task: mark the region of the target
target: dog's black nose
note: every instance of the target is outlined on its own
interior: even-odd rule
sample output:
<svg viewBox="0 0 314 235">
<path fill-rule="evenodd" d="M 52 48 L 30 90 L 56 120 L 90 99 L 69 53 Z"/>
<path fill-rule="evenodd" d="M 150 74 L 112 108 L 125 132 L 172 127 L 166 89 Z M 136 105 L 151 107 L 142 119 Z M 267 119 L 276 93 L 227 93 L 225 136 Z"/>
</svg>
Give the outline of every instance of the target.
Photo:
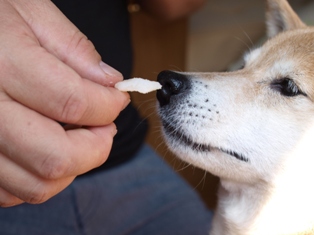
<svg viewBox="0 0 314 235">
<path fill-rule="evenodd" d="M 158 82 L 162 85 L 161 89 L 157 91 L 157 98 L 160 104 L 160 106 L 163 106 L 169 104 L 170 100 L 171 97 L 175 95 L 179 94 L 186 90 L 189 86 L 189 81 L 185 75 L 178 73 L 170 71 L 164 71 L 160 72 L 157 78 Z"/>
</svg>

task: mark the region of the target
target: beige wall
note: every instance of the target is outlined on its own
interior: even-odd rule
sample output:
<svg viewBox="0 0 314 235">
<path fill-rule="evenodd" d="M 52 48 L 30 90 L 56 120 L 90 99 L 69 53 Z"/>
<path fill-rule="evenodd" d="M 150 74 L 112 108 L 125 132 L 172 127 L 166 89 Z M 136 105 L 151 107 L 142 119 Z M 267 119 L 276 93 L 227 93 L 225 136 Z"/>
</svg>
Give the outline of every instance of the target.
<svg viewBox="0 0 314 235">
<path fill-rule="evenodd" d="M 239 58 L 244 52 L 253 46 L 254 42 L 262 36 L 265 32 L 264 21 L 264 0 L 208 0 L 207 3 L 201 10 L 191 17 L 189 24 L 189 31 L 187 47 L 186 68 L 190 71 L 223 71 L 227 69 L 229 65 Z"/>
</svg>

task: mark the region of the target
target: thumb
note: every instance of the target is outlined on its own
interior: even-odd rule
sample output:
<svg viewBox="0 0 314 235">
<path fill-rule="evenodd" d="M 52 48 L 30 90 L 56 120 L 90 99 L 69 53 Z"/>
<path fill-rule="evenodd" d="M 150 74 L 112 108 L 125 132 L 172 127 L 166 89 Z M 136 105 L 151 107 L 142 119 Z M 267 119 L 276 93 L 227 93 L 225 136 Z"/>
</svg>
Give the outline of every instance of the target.
<svg viewBox="0 0 314 235">
<path fill-rule="evenodd" d="M 29 0 L 25 1 L 11 1 L 11 3 L 28 24 L 33 31 L 42 47 L 76 71 L 81 77 L 88 79 L 103 85 L 111 86 L 122 79 L 122 75 L 116 70 L 102 62 L 100 56 L 91 41 L 89 41 L 85 35 L 67 19 L 59 9 L 49 0 Z"/>
</svg>

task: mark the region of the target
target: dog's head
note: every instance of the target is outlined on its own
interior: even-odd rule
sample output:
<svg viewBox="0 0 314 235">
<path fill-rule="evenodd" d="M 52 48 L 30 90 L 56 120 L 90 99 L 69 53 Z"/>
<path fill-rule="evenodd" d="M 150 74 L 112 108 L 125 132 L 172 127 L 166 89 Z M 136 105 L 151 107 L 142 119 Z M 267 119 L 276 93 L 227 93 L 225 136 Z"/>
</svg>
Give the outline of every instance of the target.
<svg viewBox="0 0 314 235">
<path fill-rule="evenodd" d="M 179 73 L 168 71 L 164 71 L 159 74 L 158 81 L 164 86 L 156 93 L 159 101 L 159 113 L 162 121 L 165 138 L 171 150 L 179 157 L 222 178 L 240 182 L 253 183 L 261 180 L 268 181 L 279 172 L 283 172 L 292 167 L 313 171 L 314 153 L 311 149 L 314 142 L 314 29 L 304 25 L 285 0 L 269 1 L 268 4 L 267 21 L 269 40 L 261 47 L 254 49 L 245 55 L 244 59 L 245 63 L 243 68 L 237 71 L 220 73 Z"/>
</svg>

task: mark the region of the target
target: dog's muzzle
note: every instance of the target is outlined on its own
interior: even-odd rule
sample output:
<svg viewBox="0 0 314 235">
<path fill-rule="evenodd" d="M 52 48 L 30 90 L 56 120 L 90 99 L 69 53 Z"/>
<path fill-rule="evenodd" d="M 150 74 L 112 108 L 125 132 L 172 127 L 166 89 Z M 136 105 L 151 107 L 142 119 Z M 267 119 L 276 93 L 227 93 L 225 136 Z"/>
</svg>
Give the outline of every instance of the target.
<svg viewBox="0 0 314 235">
<path fill-rule="evenodd" d="M 167 105 L 170 103 L 171 97 L 178 95 L 184 92 L 190 88 L 190 83 L 188 78 L 183 74 L 178 73 L 170 71 L 164 71 L 160 72 L 157 78 L 158 82 L 162 85 L 162 89 L 158 90 L 157 93 L 157 98 L 160 104 L 160 107 Z"/>
</svg>

